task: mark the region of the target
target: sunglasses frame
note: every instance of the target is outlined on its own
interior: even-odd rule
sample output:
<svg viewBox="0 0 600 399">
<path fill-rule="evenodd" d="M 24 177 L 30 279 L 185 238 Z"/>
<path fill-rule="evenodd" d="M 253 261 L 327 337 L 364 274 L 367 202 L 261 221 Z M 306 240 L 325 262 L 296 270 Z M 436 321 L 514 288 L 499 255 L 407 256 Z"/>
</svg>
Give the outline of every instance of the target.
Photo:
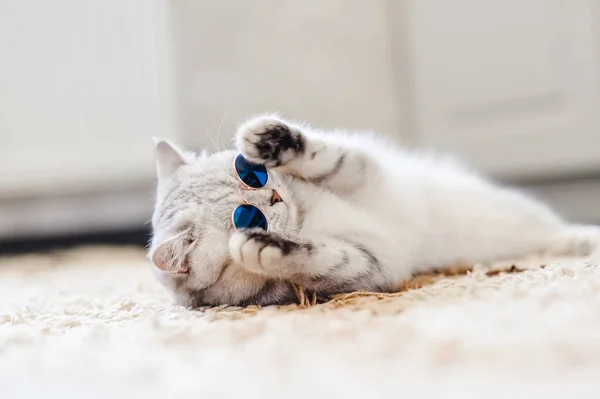
<svg viewBox="0 0 600 399">
<path fill-rule="evenodd" d="M 258 188 L 252 187 L 248 185 L 243 181 L 238 172 L 236 166 L 236 160 L 243 154 L 238 154 L 233 161 L 233 168 L 236 177 L 243 187 L 244 190 L 257 190 L 265 188 L 269 180 L 269 175 L 268 170 L 266 170 L 267 178 L 264 185 Z M 238 189 L 238 193 L 243 203 L 242 205 L 250 205 L 254 207 L 260 211 L 265 218 L 267 226 L 265 231 L 269 233 L 270 221 L 268 216 L 263 210 L 263 209 L 255 204 L 251 203 L 244 198 L 242 194 L 242 189 Z M 235 229 L 239 230 L 235 224 L 234 216 L 236 211 L 241 205 L 234 208 L 231 215 L 232 224 Z"/>
</svg>

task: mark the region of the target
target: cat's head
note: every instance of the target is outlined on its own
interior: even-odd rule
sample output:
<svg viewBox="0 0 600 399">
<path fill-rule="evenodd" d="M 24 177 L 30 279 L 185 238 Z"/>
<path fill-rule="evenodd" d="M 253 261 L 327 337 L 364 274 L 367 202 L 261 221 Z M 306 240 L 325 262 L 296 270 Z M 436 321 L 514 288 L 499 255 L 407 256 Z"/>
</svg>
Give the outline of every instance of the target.
<svg viewBox="0 0 600 399">
<path fill-rule="evenodd" d="M 292 231 L 297 228 L 297 208 L 284 179 L 270 170 L 266 187 L 256 190 L 243 190 L 232 165 L 237 152 L 229 151 L 197 155 L 180 150 L 168 142 L 159 141 L 156 148 L 157 171 L 158 179 L 155 208 L 152 220 L 153 235 L 149 254 L 160 282 L 172 292 L 178 304 L 189 306 L 242 303 L 257 294 L 268 283 L 264 277 L 249 272 L 233 262 L 229 249 L 229 241 L 234 231 L 232 213 L 236 207 L 243 203 L 240 192 L 245 200 L 263 210 L 269 220 L 269 230 L 281 232 Z"/>
</svg>

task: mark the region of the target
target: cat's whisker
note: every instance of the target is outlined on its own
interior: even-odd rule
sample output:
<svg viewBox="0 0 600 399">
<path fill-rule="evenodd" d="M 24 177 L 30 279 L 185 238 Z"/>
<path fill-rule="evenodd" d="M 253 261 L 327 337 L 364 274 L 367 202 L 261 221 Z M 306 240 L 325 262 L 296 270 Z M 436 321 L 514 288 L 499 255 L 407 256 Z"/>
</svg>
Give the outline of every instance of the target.
<svg viewBox="0 0 600 399">
<path fill-rule="evenodd" d="M 228 112 L 225 112 L 225 113 L 219 124 L 217 132 L 216 140 L 217 142 L 217 150 L 220 151 L 219 141 L 220 137 L 220 132 L 223 124 L 228 114 Z"/>
<path fill-rule="evenodd" d="M 281 234 L 287 238 L 292 238 L 296 236 L 297 236 L 297 231 L 294 230 L 289 228 L 288 226 L 278 226 L 277 228 L 277 232 Z M 276 220 L 272 221 L 273 222 Z"/>
<path fill-rule="evenodd" d="M 211 142 L 218 152 L 218 146 L 215 142 L 211 135 L 209 134 L 208 130 L 204 124 L 203 127 L 202 125 L 205 134 Z"/>
</svg>

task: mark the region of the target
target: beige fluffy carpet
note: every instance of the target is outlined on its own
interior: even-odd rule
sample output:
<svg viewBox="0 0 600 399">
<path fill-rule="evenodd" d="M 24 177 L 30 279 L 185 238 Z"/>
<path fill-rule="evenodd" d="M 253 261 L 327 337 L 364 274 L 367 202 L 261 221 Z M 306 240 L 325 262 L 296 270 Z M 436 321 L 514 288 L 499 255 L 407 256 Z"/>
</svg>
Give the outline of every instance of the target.
<svg viewBox="0 0 600 399">
<path fill-rule="evenodd" d="M 295 307 L 255 309 L 224 308 L 193 311 L 174 306 L 165 292 L 155 281 L 142 251 L 134 248 L 83 248 L 55 254 L 0 258 L 0 398 L 89 398 L 94 397 L 193 398 L 371 398 L 375 397 L 474 398 L 600 398 L 600 270 L 598 263 L 579 259 L 530 260 L 516 263 L 527 271 L 489 276 L 481 265 L 468 275 L 444 280 L 391 297 L 352 297 L 304 309 Z"/>
</svg>

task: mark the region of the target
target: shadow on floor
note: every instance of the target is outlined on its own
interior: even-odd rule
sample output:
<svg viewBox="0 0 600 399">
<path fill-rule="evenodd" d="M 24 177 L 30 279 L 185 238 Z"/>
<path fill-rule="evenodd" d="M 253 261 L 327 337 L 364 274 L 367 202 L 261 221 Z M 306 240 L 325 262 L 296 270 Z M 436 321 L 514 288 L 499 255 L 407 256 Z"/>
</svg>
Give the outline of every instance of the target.
<svg viewBox="0 0 600 399">
<path fill-rule="evenodd" d="M 0 255 L 15 254 L 37 252 L 45 252 L 69 248 L 84 245 L 113 245 L 136 246 L 145 247 L 150 239 L 150 233 L 146 228 L 121 231 L 96 232 L 73 235 L 66 235 L 17 239 L 0 241 Z"/>
</svg>

